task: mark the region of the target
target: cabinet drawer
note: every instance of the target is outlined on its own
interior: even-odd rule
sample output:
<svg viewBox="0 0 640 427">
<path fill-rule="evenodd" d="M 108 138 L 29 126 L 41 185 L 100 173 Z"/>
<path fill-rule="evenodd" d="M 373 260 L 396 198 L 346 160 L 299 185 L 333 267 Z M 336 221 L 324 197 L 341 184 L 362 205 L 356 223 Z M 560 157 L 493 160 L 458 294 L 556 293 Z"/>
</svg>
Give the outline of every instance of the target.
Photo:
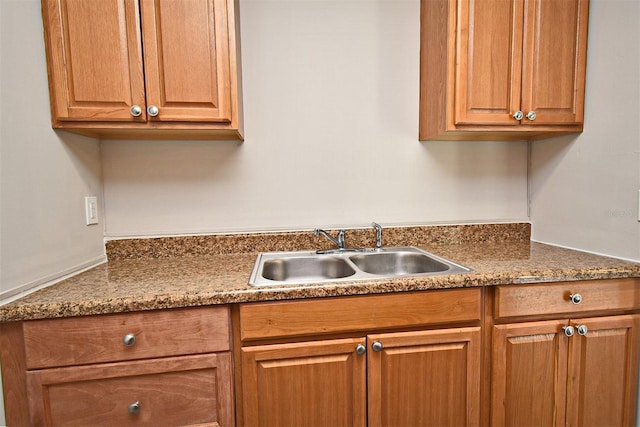
<svg viewBox="0 0 640 427">
<path fill-rule="evenodd" d="M 615 311 L 635 310 L 640 308 L 640 279 L 612 279 L 569 282 L 549 283 L 529 285 L 503 286 L 496 287 L 494 313 L 496 318 L 505 318 L 523 316 L 540 316 L 560 314 L 576 314 L 608 310 Z M 581 300 L 579 304 L 573 304 L 569 296 L 580 294 Z"/>
<path fill-rule="evenodd" d="M 27 369 L 96 363 L 225 351 L 230 349 L 230 339 L 229 308 L 225 307 L 216 307 L 164 310 L 119 314 L 30 321 L 23 323 Z M 127 335 L 135 337 L 135 342 L 127 346 L 124 341 Z"/>
<path fill-rule="evenodd" d="M 230 352 L 223 353 L 73 367 L 47 369 L 28 372 L 27 377 L 32 418 L 31 425 L 100 426 L 217 425 L 233 425 L 231 377 L 231 359 Z"/>
<path fill-rule="evenodd" d="M 359 296 L 262 303 L 245 304 L 240 306 L 241 340 L 312 335 L 388 328 L 420 326 L 436 324 L 479 321 L 481 317 L 481 288 L 470 288 L 365 296 Z"/>
</svg>

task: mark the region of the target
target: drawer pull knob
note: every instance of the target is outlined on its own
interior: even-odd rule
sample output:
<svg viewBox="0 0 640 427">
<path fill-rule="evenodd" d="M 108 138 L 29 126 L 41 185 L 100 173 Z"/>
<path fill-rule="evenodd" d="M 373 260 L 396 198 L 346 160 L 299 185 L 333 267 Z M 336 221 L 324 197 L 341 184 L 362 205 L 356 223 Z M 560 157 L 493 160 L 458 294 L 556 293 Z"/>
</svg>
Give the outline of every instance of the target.
<svg viewBox="0 0 640 427">
<path fill-rule="evenodd" d="M 141 409 L 141 405 L 139 401 L 136 401 L 128 406 L 128 410 L 129 414 L 133 415 L 137 415 L 140 413 Z"/>
<path fill-rule="evenodd" d="M 513 118 L 518 121 L 523 119 L 524 115 L 522 111 L 517 111 L 513 114 Z"/>
<path fill-rule="evenodd" d="M 134 334 L 130 333 L 124 335 L 122 340 L 124 345 L 129 347 L 133 346 L 136 342 L 136 338 Z"/>
<path fill-rule="evenodd" d="M 355 350 L 356 354 L 361 355 L 365 354 L 366 352 L 366 347 L 362 344 L 358 344 Z"/>
<path fill-rule="evenodd" d="M 586 336 L 588 332 L 588 329 L 586 325 L 578 325 L 577 327 L 577 331 L 579 335 L 584 336 Z"/>
<path fill-rule="evenodd" d="M 575 332 L 575 330 L 573 326 L 563 326 L 562 328 L 566 336 L 569 337 L 573 336 Z"/>
<path fill-rule="evenodd" d="M 372 344 L 372 348 L 375 352 L 379 352 L 383 349 L 383 345 L 381 342 L 377 341 L 376 341 Z"/>
<path fill-rule="evenodd" d="M 575 294 L 571 294 L 569 297 L 571 302 L 576 305 L 580 304 L 582 302 L 582 298 L 581 294 L 577 293 Z"/>
</svg>

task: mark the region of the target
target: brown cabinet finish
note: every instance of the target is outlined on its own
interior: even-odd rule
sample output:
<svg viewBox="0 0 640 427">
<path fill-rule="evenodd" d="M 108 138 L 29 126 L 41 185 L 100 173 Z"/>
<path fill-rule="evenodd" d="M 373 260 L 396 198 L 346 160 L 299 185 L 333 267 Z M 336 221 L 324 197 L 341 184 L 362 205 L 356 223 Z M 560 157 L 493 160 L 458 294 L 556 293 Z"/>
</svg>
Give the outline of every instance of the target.
<svg viewBox="0 0 640 427">
<path fill-rule="evenodd" d="M 640 279 L 618 279 L 611 280 L 566 282 L 516 286 L 499 286 L 494 291 L 494 320 L 491 348 L 491 379 L 490 424 L 496 426 L 542 425 L 601 426 L 635 426 L 640 336 Z M 570 295 L 581 297 L 571 302 Z"/>
<path fill-rule="evenodd" d="M 244 411 L 243 426 L 308 426 L 366 426 L 366 356 L 357 354 L 355 350 L 358 344 L 365 344 L 364 338 L 358 339 L 339 339 L 287 344 L 279 344 L 242 348 L 243 407 Z"/>
<path fill-rule="evenodd" d="M 237 4 L 232 0 L 194 0 L 187 2 L 164 0 L 42 0 L 53 127 L 96 137 L 123 138 L 175 138 L 242 139 L 242 133 L 236 14 Z"/>
<path fill-rule="evenodd" d="M 480 327 L 471 327 L 437 330 L 371 335 L 367 337 L 369 348 L 367 357 L 368 387 L 368 427 L 396 426 L 478 426 L 480 418 L 480 368 L 481 336 Z M 379 352 L 372 348 L 372 344 L 378 342 L 383 346 Z"/>
<path fill-rule="evenodd" d="M 535 139 L 566 133 L 582 131 L 583 119 L 588 15 L 588 0 L 494 0 L 489 2 L 474 0 L 421 0 L 421 45 L 420 140 Z M 523 117 L 515 117 L 519 111 Z"/>
<path fill-rule="evenodd" d="M 235 358 L 240 368 L 238 388 L 242 390 L 242 396 L 237 396 L 240 422 L 245 426 L 334 425 L 366 426 L 407 425 L 478 426 L 480 417 L 481 317 L 482 289 L 476 288 L 438 291 L 240 305 L 239 312 L 241 338 L 236 347 L 243 356 Z M 251 342 L 279 341 L 255 346 Z"/>
<path fill-rule="evenodd" d="M 167 310 L 86 317 L 40 320 L 0 324 L 0 336 L 4 389 L 6 394 L 6 417 L 8 425 L 153 425 L 165 424 L 234 426 L 235 420 L 233 401 L 232 362 L 230 347 L 230 318 L 228 306 Z M 135 343 L 124 344 L 123 335 L 135 335 Z M 129 406 L 139 402 L 139 413 L 129 413 Z"/>
</svg>

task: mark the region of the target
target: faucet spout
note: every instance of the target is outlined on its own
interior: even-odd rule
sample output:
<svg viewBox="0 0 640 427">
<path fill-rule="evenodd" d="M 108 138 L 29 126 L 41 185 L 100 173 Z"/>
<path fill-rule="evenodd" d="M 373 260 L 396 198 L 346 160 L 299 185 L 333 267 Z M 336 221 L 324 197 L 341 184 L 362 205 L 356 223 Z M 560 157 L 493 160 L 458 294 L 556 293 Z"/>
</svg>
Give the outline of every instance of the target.
<svg viewBox="0 0 640 427">
<path fill-rule="evenodd" d="M 382 236 L 383 230 L 382 226 L 381 226 L 375 222 L 372 222 L 372 225 L 376 233 L 376 242 L 375 249 L 377 249 L 378 250 L 382 248 Z"/>
<path fill-rule="evenodd" d="M 326 231 L 318 228 L 314 229 L 314 235 L 317 236 L 322 235 L 328 239 L 336 245 L 338 249 L 344 249 L 345 245 L 345 238 L 346 230 L 342 229 L 340 230 L 335 238 Z"/>
</svg>

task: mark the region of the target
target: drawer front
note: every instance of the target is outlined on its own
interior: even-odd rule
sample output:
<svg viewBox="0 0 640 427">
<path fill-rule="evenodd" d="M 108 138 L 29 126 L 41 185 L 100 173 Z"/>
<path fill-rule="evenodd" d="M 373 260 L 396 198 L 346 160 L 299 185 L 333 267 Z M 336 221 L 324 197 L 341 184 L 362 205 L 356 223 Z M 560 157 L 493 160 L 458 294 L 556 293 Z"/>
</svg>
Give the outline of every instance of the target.
<svg viewBox="0 0 640 427">
<path fill-rule="evenodd" d="M 24 334 L 27 365 L 29 369 L 120 361 L 147 358 L 206 353 L 230 350 L 229 308 L 225 306 L 219 307 L 163 310 L 120 314 L 30 321 L 24 323 Z M 129 345 L 125 344 L 125 336 Z"/>
<path fill-rule="evenodd" d="M 420 326 L 462 322 L 472 322 L 481 320 L 481 308 L 482 290 L 478 288 L 469 288 L 406 293 L 315 299 L 279 302 L 245 304 L 240 307 L 241 340 L 313 335 L 355 331 L 359 332 L 374 329 Z"/>
<path fill-rule="evenodd" d="M 640 309 L 640 279 L 612 279 L 569 282 L 549 283 L 530 285 L 500 286 L 496 287 L 494 312 L 495 318 L 506 318 L 524 316 L 543 316 L 556 314 L 561 315 L 568 315 L 610 310 L 615 311 L 624 311 Z M 571 300 L 571 295 L 580 300 L 579 304 L 574 304 Z"/>
<path fill-rule="evenodd" d="M 27 377 L 32 418 L 31 425 L 70 426 L 148 426 L 171 425 L 233 425 L 231 374 L 231 352 L 224 353 L 74 367 L 48 369 L 28 372 Z"/>
</svg>

